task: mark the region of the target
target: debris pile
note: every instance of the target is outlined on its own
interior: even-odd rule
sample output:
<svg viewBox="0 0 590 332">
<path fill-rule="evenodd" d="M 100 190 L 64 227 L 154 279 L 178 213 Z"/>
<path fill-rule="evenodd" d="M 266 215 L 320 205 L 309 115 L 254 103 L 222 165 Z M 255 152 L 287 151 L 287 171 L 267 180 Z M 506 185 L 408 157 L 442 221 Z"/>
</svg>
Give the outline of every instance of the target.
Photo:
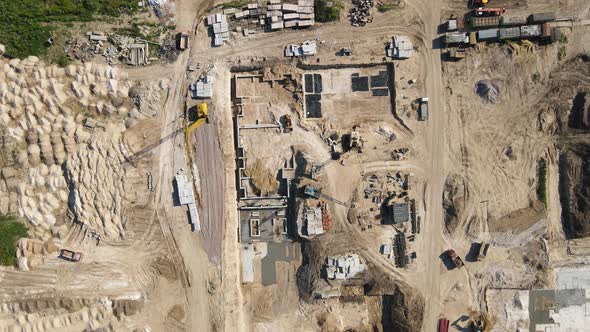
<svg viewBox="0 0 590 332">
<path fill-rule="evenodd" d="M 121 61 L 134 66 L 148 64 L 148 42 L 139 38 L 134 38 L 113 33 L 105 34 L 101 32 L 92 31 L 86 33 L 86 38 L 82 37 L 72 38 L 66 40 L 66 45 L 64 49 L 71 59 L 75 59 L 83 62 L 87 62 L 91 60 L 97 55 L 102 54 L 109 65 L 117 64 Z M 170 51 L 167 44 L 163 52 L 170 56 L 166 58 L 172 58 L 176 55 L 169 55 Z M 174 41 L 171 46 L 174 48 Z"/>
<path fill-rule="evenodd" d="M 148 0 L 148 4 L 152 9 L 154 11 L 155 15 L 159 17 L 167 15 L 169 13 L 169 9 L 167 4 L 167 0 Z"/>
<path fill-rule="evenodd" d="M 176 61 L 180 52 L 176 47 L 176 42 L 172 35 L 168 35 L 162 42 L 158 51 L 158 58 L 167 63 L 172 63 Z"/>
<path fill-rule="evenodd" d="M 79 60 L 84 63 L 93 59 L 96 54 L 95 51 L 96 49 L 87 38 L 80 37 L 76 38 L 70 38 L 66 40 L 65 45 L 64 52 L 68 54 L 71 59 Z"/>
<path fill-rule="evenodd" d="M 150 84 L 156 85 L 148 95 L 142 89 L 136 88 L 135 96 L 143 97 L 141 106 L 130 110 L 129 89 L 130 84 L 115 68 L 88 63 L 79 66 L 71 65 L 64 68 L 43 65 L 35 56 L 24 60 L 2 60 L 2 74 L 8 83 L 0 85 L 0 93 L 7 106 L 0 106 L 0 125 L 5 128 L 4 138 L 7 144 L 14 144 L 14 151 L 1 171 L 5 186 L 0 188 L 0 196 L 8 198 L 0 200 L 0 213 L 16 213 L 30 225 L 29 237 L 45 241 L 52 237 L 63 238 L 71 226 L 66 222 L 74 220 L 89 226 L 110 238 L 117 238 L 124 234 L 124 212 L 120 202 L 135 195 L 126 188 L 125 180 L 130 174 L 122 165 L 127 160 L 122 138 L 126 119 L 142 119 L 141 108 L 161 109 L 161 98 L 167 86 L 156 82 L 141 82 L 146 86 Z M 75 100 L 75 110 L 69 105 L 69 100 Z"/>
<path fill-rule="evenodd" d="M 497 103 L 500 97 L 501 87 L 501 82 L 495 80 L 489 81 L 491 80 L 481 80 L 476 83 L 475 88 L 475 92 L 481 99 L 482 103 L 487 104 L 493 104 Z"/>
<path fill-rule="evenodd" d="M 353 6 L 350 10 L 349 15 L 352 26 L 359 27 L 365 26 L 368 23 L 372 23 L 372 17 L 370 11 L 374 4 L 373 0 L 353 0 L 352 3 Z"/>
</svg>

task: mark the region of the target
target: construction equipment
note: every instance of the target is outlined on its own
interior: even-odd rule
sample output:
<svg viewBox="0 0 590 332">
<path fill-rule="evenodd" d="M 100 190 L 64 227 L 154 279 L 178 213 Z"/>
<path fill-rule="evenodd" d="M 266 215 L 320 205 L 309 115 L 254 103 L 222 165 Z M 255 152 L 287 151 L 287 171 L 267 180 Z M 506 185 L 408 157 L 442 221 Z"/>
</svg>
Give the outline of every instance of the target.
<svg viewBox="0 0 590 332">
<path fill-rule="evenodd" d="M 314 162 L 311 166 L 310 177 L 314 180 L 316 180 L 319 173 L 323 168 L 334 160 L 335 159 L 331 158 L 327 160 L 320 164 L 315 164 Z"/>
<path fill-rule="evenodd" d="M 464 266 L 464 262 L 462 260 L 453 249 L 449 249 L 448 251 L 447 249 L 447 254 L 448 254 L 450 258 L 458 269 L 459 269 Z"/>
<path fill-rule="evenodd" d="M 189 33 L 185 32 L 181 32 L 177 34 L 177 48 L 182 51 L 189 48 Z"/>
<path fill-rule="evenodd" d="M 500 16 L 506 12 L 506 8 L 502 8 L 498 7 L 494 8 L 495 7 L 479 7 L 474 10 L 475 17 L 476 16 Z"/>
<path fill-rule="evenodd" d="M 477 251 L 475 259 L 478 261 L 481 261 L 486 257 L 490 244 L 488 244 L 484 242 L 483 242 L 479 244 L 478 253 Z"/>
<path fill-rule="evenodd" d="M 438 331 L 441 332 L 448 332 L 449 330 L 449 325 L 450 321 L 449 320 L 445 318 L 440 318 L 438 322 Z"/>
<path fill-rule="evenodd" d="M 453 48 L 449 50 L 448 55 L 448 59 L 452 61 L 457 61 L 465 58 L 466 57 L 466 53 L 464 49 L 461 49 Z"/>
<path fill-rule="evenodd" d="M 356 126 L 350 134 L 350 143 L 349 150 L 356 149 L 358 153 L 362 153 L 363 149 L 364 142 L 360 135 L 358 131 L 356 131 Z"/>
<path fill-rule="evenodd" d="M 285 123 L 284 132 L 287 133 L 292 131 L 293 130 L 292 123 L 291 115 L 289 114 L 285 114 L 284 117 Z"/>
<path fill-rule="evenodd" d="M 306 185 L 304 189 L 304 194 L 309 197 L 316 199 L 318 199 L 321 197 L 327 200 L 331 201 L 335 203 L 343 206 L 348 207 L 348 205 L 344 202 L 338 200 L 332 197 L 322 193 L 320 189 L 309 185 Z"/>
<path fill-rule="evenodd" d="M 352 54 L 352 49 L 350 48 L 341 48 L 337 55 L 342 56 L 351 56 Z"/>
<path fill-rule="evenodd" d="M 419 120 L 422 121 L 426 121 L 428 118 L 428 97 L 421 97 L 419 100 Z"/>
<path fill-rule="evenodd" d="M 60 258 L 73 262 L 78 262 L 82 259 L 83 255 L 83 254 L 79 252 L 75 252 L 71 250 L 66 249 L 62 249 L 59 256 Z"/>
<path fill-rule="evenodd" d="M 208 104 L 206 103 L 201 103 L 196 106 L 196 118 L 194 122 L 188 126 L 187 126 L 185 130 L 188 134 L 195 130 L 198 127 L 204 122 L 205 122 L 209 123 L 209 119 Z M 189 115 L 189 120 L 190 118 L 190 113 Z"/>
</svg>

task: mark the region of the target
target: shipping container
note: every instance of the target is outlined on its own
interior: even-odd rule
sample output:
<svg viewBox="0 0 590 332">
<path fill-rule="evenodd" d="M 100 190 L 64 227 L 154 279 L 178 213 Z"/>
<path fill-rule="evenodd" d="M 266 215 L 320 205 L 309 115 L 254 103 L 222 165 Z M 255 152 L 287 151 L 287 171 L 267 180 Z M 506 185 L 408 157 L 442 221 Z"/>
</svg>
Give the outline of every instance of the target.
<svg viewBox="0 0 590 332">
<path fill-rule="evenodd" d="M 524 26 L 521 26 L 521 37 L 524 38 L 538 37 L 542 35 L 542 30 L 541 25 L 528 25 Z"/>
<path fill-rule="evenodd" d="M 499 26 L 500 24 L 500 17 L 496 16 L 492 16 L 494 17 L 471 17 L 470 20 L 470 24 L 473 28 L 494 27 Z"/>
<path fill-rule="evenodd" d="M 496 40 L 498 39 L 498 35 L 499 29 L 496 28 L 492 29 L 481 30 L 477 32 L 477 40 L 480 41 L 487 41 Z"/>
<path fill-rule="evenodd" d="M 528 17 L 528 21 L 531 23 L 542 23 L 546 22 L 553 21 L 557 18 L 554 12 L 548 12 L 546 13 L 540 13 L 532 14 Z"/>
<path fill-rule="evenodd" d="M 502 16 L 500 19 L 500 25 L 505 26 L 518 26 L 527 24 L 527 20 L 526 17 L 520 16 Z"/>
<path fill-rule="evenodd" d="M 456 33 L 447 33 L 443 35 L 441 40 L 444 45 L 451 45 L 456 44 L 469 43 L 469 38 L 466 33 L 460 33 L 454 32 Z"/>
<path fill-rule="evenodd" d="M 518 26 L 513 28 L 503 28 L 499 29 L 499 38 L 503 40 L 506 39 L 516 39 L 520 38 L 521 34 L 521 30 Z"/>
<path fill-rule="evenodd" d="M 542 37 L 551 37 L 552 35 L 552 26 L 548 23 L 544 23 L 542 27 Z"/>
</svg>

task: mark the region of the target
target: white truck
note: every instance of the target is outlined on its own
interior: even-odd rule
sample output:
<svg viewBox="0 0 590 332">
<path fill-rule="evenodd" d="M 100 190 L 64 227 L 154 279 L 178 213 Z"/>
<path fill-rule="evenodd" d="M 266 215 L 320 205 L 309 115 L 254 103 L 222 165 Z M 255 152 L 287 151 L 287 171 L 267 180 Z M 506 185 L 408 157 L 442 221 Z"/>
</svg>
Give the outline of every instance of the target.
<svg viewBox="0 0 590 332">
<path fill-rule="evenodd" d="M 428 97 L 421 97 L 419 100 L 419 106 L 418 113 L 419 111 L 418 117 L 420 121 L 426 121 L 428 118 Z"/>
</svg>

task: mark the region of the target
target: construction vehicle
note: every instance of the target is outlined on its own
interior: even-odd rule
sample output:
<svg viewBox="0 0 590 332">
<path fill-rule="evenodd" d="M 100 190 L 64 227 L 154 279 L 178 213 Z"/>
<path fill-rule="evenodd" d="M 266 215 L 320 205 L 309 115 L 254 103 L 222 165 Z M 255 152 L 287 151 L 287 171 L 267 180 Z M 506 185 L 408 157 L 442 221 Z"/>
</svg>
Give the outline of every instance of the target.
<svg viewBox="0 0 590 332">
<path fill-rule="evenodd" d="M 422 121 L 426 121 L 428 118 L 428 97 L 422 97 L 418 99 L 419 105 L 419 120 Z"/>
<path fill-rule="evenodd" d="M 462 260 L 453 249 L 448 249 L 447 252 L 450 258 L 458 269 L 459 269 L 464 266 L 464 262 Z"/>
<path fill-rule="evenodd" d="M 338 53 L 339 56 L 351 56 L 352 54 L 352 49 L 350 48 L 341 48 Z"/>
<path fill-rule="evenodd" d="M 177 34 L 177 46 L 178 50 L 182 51 L 189 48 L 189 33 L 185 32 L 181 32 Z"/>
<path fill-rule="evenodd" d="M 291 115 L 289 114 L 285 114 L 284 116 L 285 124 L 284 131 L 285 133 L 290 132 L 293 130 L 292 123 Z"/>
<path fill-rule="evenodd" d="M 334 160 L 335 159 L 331 158 L 320 164 L 312 163 L 311 167 L 310 174 L 311 179 L 316 180 L 320 171 L 328 164 Z"/>
<path fill-rule="evenodd" d="M 322 193 L 320 189 L 309 185 L 306 185 L 304 189 L 304 194 L 309 197 L 316 199 L 319 199 L 320 197 L 346 207 L 348 207 L 348 205 L 344 202 L 338 200 L 332 197 Z"/>
<path fill-rule="evenodd" d="M 451 48 L 448 53 L 448 59 L 452 61 L 458 61 L 465 58 L 466 56 L 466 51 L 463 49 Z"/>
<path fill-rule="evenodd" d="M 506 12 L 506 8 L 502 8 L 496 7 L 498 8 L 488 7 L 479 7 L 474 10 L 474 15 L 477 16 L 500 16 Z"/>
<path fill-rule="evenodd" d="M 441 318 L 438 322 L 438 332 L 448 332 L 449 330 L 449 325 L 450 321 L 449 320 L 445 318 Z"/>
<path fill-rule="evenodd" d="M 475 258 L 478 261 L 482 261 L 486 256 L 490 245 L 484 242 L 482 242 L 479 244 L 478 251 Z"/>
<path fill-rule="evenodd" d="M 205 122 L 209 123 L 209 119 L 208 104 L 206 103 L 201 103 L 196 106 L 196 119 L 191 124 L 186 127 L 185 131 L 189 134 L 202 124 L 204 122 Z M 190 112 L 189 114 L 189 121 L 190 119 Z"/>
<path fill-rule="evenodd" d="M 353 131 L 351 131 L 350 136 L 350 144 L 349 148 L 350 150 L 355 149 L 359 152 L 357 153 L 362 153 L 364 144 L 364 142 L 361 137 L 358 131 L 354 130 L 357 128 L 353 128 Z"/>
<path fill-rule="evenodd" d="M 59 257 L 65 260 L 67 260 L 73 262 L 78 262 L 82 259 L 83 255 L 83 254 L 79 252 L 75 252 L 71 250 L 65 249 L 61 249 Z"/>
</svg>

